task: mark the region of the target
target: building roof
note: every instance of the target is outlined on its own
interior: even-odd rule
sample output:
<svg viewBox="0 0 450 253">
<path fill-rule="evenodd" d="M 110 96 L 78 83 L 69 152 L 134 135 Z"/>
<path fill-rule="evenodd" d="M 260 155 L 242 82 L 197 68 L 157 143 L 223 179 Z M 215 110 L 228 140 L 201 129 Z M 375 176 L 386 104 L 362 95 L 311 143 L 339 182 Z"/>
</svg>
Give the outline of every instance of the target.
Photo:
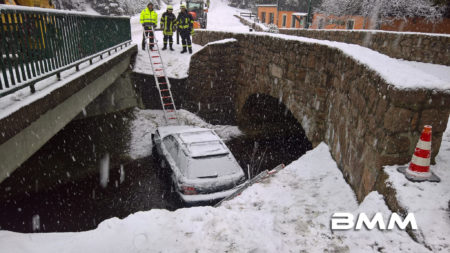
<svg viewBox="0 0 450 253">
<path fill-rule="evenodd" d="M 275 4 L 259 4 L 255 6 L 259 7 L 277 7 L 277 5 Z"/>
</svg>

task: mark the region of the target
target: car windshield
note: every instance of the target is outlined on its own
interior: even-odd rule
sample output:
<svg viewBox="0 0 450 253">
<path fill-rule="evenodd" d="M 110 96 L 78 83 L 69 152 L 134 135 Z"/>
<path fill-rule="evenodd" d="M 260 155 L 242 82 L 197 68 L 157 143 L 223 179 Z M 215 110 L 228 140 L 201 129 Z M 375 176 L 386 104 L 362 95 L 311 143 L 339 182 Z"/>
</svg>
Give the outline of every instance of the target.
<svg viewBox="0 0 450 253">
<path fill-rule="evenodd" d="M 198 9 L 202 9 L 202 4 L 200 3 L 189 3 L 189 10 Z"/>
<path fill-rule="evenodd" d="M 204 142 L 192 143 L 188 144 L 188 148 L 190 156 L 195 158 L 196 157 L 202 157 L 218 155 L 228 154 L 229 152 L 220 141 L 206 141 L 208 142 Z"/>
<path fill-rule="evenodd" d="M 187 172 L 187 177 L 192 179 L 193 178 L 214 178 L 232 174 L 237 173 L 240 169 L 230 154 L 220 154 L 218 155 L 212 155 L 208 156 L 196 157 L 194 159 L 190 160 Z"/>
</svg>

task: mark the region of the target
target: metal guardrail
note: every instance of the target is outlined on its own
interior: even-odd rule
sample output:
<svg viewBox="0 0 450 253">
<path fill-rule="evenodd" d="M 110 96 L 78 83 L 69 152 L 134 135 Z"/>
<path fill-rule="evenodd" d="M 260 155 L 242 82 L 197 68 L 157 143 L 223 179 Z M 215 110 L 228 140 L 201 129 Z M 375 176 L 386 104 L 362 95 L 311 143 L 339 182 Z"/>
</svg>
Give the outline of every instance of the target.
<svg viewBox="0 0 450 253">
<path fill-rule="evenodd" d="M 257 17 L 257 14 L 252 13 L 248 13 L 242 12 L 240 14 L 241 17 L 249 17 L 247 18 Z"/>
<path fill-rule="evenodd" d="M 92 64 L 92 59 L 98 56 L 102 57 L 104 53 L 110 53 L 118 48 L 131 44 L 131 30 L 129 17 L 113 17 L 94 15 L 77 12 L 66 12 L 48 9 L 39 10 L 35 8 L 0 5 L 0 98 L 23 88 L 30 87 L 32 92 L 36 91 L 33 84 L 55 74 L 60 80 L 60 73 L 68 68 L 77 67 L 82 63 L 88 61 Z"/>
</svg>

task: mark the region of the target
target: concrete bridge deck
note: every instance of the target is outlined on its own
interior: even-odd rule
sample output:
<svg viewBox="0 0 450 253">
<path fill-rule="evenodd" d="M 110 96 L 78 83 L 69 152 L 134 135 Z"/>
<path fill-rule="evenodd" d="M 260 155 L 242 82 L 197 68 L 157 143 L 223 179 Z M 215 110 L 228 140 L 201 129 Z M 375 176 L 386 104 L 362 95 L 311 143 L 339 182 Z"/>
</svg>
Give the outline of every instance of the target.
<svg viewBox="0 0 450 253">
<path fill-rule="evenodd" d="M 130 76 L 132 59 L 137 51 L 137 45 L 129 45 L 118 52 L 70 75 L 61 81 L 42 88 L 35 93 L 20 99 L 23 101 L 15 101 L 0 111 L 0 182 L 2 181 L 68 123 L 75 118 L 82 112 L 88 116 L 90 115 L 118 110 L 136 106 L 137 99 L 131 83 Z M 16 93 L 1 99 L 10 101 L 18 97 Z"/>
</svg>

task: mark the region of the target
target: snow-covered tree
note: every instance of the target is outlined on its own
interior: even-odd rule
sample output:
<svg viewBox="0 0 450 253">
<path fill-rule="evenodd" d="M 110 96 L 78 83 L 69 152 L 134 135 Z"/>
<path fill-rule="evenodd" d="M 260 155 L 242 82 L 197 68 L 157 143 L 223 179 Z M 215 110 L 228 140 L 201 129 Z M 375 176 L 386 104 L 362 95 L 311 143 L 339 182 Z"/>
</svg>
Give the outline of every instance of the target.
<svg viewBox="0 0 450 253">
<path fill-rule="evenodd" d="M 444 7 L 437 5 L 431 0 L 324 0 L 317 10 L 317 11 L 322 13 L 336 15 L 336 16 L 351 15 L 360 15 L 368 17 L 375 17 L 382 20 L 389 18 L 423 17 L 432 20 L 440 19 L 445 9 Z"/>
</svg>

